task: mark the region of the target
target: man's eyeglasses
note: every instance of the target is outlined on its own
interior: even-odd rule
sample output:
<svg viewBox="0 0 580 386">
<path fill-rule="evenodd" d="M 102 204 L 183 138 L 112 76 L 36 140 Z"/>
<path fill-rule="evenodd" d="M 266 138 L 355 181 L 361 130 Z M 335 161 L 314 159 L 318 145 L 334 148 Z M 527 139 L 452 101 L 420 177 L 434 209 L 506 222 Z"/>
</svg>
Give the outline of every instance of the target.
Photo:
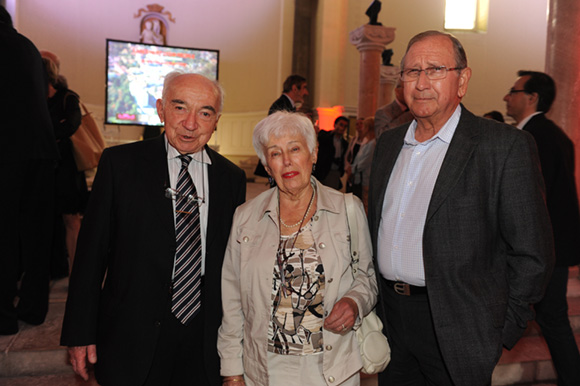
<svg viewBox="0 0 580 386">
<path fill-rule="evenodd" d="M 522 92 L 526 93 L 526 90 L 521 89 L 523 90 L 510 89 L 508 92 L 508 93 L 510 96 L 514 94 Z"/>
<path fill-rule="evenodd" d="M 400 72 L 401 79 L 403 82 L 407 82 L 417 80 L 420 76 L 421 72 L 424 72 L 428 79 L 433 80 L 445 79 L 449 71 L 459 71 L 464 69 L 465 67 L 448 68 L 444 66 L 436 66 L 423 69 L 406 69 Z"/>
</svg>

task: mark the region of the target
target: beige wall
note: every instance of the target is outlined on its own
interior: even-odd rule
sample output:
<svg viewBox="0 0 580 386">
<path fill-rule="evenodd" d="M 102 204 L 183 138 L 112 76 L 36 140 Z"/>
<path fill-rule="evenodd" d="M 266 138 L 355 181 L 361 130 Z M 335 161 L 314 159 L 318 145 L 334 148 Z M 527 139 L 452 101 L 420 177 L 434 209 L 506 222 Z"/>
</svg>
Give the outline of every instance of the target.
<svg viewBox="0 0 580 386">
<path fill-rule="evenodd" d="M 473 73 L 464 103 L 473 113 L 481 115 L 490 110 L 497 110 L 505 114 L 505 106 L 502 99 L 515 80 L 517 71 L 522 68 L 543 71 L 546 51 L 548 0 L 489 0 L 489 21 L 487 33 L 454 33 L 463 44 L 467 53 L 468 61 Z M 417 33 L 429 29 L 443 29 L 445 0 L 383 0 L 379 19 L 385 26 L 397 27 L 396 38 L 391 47 L 394 51 L 393 62 L 399 64 L 409 39 Z"/>
<path fill-rule="evenodd" d="M 226 90 L 226 105 L 219 129 L 210 143 L 218 146 L 225 155 L 252 155 L 251 134 L 254 124 L 265 115 L 269 105 L 280 95 L 282 82 L 291 71 L 294 0 L 167 0 L 161 3 L 177 20 L 169 26 L 168 45 L 220 49 L 220 79 Z M 71 88 L 77 91 L 99 118 L 103 115 L 105 95 L 105 38 L 137 41 L 139 34 L 139 19 L 132 17 L 149 2 L 132 0 L 119 1 L 115 0 L 11 0 L 16 28 L 40 48 L 56 52 L 62 59 L 62 72 L 68 77 Z M 480 34 L 462 33 L 456 34 L 465 45 L 473 76 L 464 104 L 477 115 L 492 109 L 504 111 L 503 96 L 514 80 L 516 71 L 521 68 L 543 70 L 545 58 L 547 0 L 490 0 L 489 32 Z M 348 33 L 368 21 L 364 13 L 371 1 L 353 0 L 319 0 L 318 29 L 316 36 L 315 78 L 316 92 L 313 101 L 315 107 L 344 106 L 347 114 L 356 114 L 358 91 L 358 50 L 348 42 Z M 389 47 L 395 51 L 393 62 L 398 63 L 410 37 L 425 29 L 442 29 L 445 0 L 383 0 L 379 19 L 383 25 L 396 28 L 396 39 Z M 140 128 L 107 126 L 105 132 L 110 137 L 139 136 Z"/>
</svg>

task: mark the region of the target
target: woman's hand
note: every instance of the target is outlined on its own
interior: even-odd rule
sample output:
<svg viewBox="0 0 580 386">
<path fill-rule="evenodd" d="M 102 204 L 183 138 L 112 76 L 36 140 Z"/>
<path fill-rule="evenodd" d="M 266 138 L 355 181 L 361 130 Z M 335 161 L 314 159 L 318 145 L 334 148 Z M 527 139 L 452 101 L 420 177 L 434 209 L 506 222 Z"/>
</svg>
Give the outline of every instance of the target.
<svg viewBox="0 0 580 386">
<path fill-rule="evenodd" d="M 335 304 L 329 316 L 325 318 L 324 324 L 324 328 L 332 332 L 339 334 L 344 334 L 350 331 L 354 325 L 358 316 L 358 307 L 356 303 L 352 298 L 344 297 Z"/>
<path fill-rule="evenodd" d="M 237 375 L 235 376 L 228 376 L 223 378 L 223 382 L 222 385 L 225 386 L 245 386 L 245 383 L 243 375 Z"/>
</svg>

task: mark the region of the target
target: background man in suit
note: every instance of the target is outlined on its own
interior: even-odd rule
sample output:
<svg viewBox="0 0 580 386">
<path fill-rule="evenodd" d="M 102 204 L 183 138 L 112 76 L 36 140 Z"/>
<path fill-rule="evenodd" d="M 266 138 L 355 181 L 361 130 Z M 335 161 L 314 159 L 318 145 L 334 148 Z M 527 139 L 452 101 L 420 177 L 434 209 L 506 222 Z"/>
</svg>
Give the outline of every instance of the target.
<svg viewBox="0 0 580 386">
<path fill-rule="evenodd" d="M 299 75 L 295 74 L 288 76 L 283 85 L 283 93 L 277 100 L 273 102 L 268 111 L 268 115 L 270 115 L 277 111 L 285 111 L 296 112 L 296 103 L 303 103 L 305 97 L 309 95 L 306 79 Z M 270 184 L 271 187 L 275 186 L 275 182 L 269 176 L 261 162 L 258 159 L 258 163 L 254 173 L 256 175 L 269 178 Z"/>
<path fill-rule="evenodd" d="M 0 194 L 0 336 L 18 333 L 18 319 L 36 325 L 44 322 L 49 303 L 49 267 L 53 228 L 55 161 L 59 157 L 47 103 L 48 85 L 40 55 L 33 43 L 13 28 L 11 17 L 4 7 L 0 5 L 0 51 L 5 57 L 0 62 L 0 70 L 4 75 L 0 81 L 0 112 L 3 118 L 0 134 L 0 176 L 4 182 Z M 19 301 L 16 308 L 13 304 L 18 293 Z M 20 279 L 20 288 L 18 292 L 17 284 Z"/>
<path fill-rule="evenodd" d="M 344 159 L 346 151 L 348 147 L 348 143 L 344 137 L 349 125 L 349 120 L 344 116 L 339 116 L 334 120 L 334 131 L 327 131 L 321 130 L 318 134 L 318 158 L 313 175 L 323 184 L 338 190 L 342 188 L 341 178 L 344 173 Z"/>
<path fill-rule="evenodd" d="M 536 318 L 548 345 L 558 377 L 558 385 L 580 385 L 580 354 L 569 322 L 567 300 L 568 266 L 580 264 L 580 215 L 574 171 L 575 166 L 574 145 L 563 130 L 545 116 L 550 109 L 556 95 L 556 88 L 553 79 L 545 73 L 529 71 L 519 71 L 517 81 L 504 98 L 507 108 L 507 114 L 515 119 L 517 127 L 532 134 L 536 141 L 546 188 L 546 201 L 553 227 L 556 257 L 556 264 L 544 297 L 535 307 Z"/>
<path fill-rule="evenodd" d="M 405 100 L 415 118 L 412 123 L 384 132 L 377 143 L 371 176 L 369 219 L 380 288 L 379 311 L 392 347 L 392 360 L 380 379 L 381 384 L 398 385 L 420 384 L 477 386 L 490 384 L 493 370 L 501 354 L 502 344 L 510 349 L 521 336 L 533 314 L 529 305 L 540 300 L 553 265 L 553 243 L 548 215 L 543 197 L 543 183 L 533 137 L 503 124 L 475 116 L 459 104 L 466 92 L 471 73 L 462 44 L 451 35 L 428 30 L 411 39 L 401 65 Z"/>
<path fill-rule="evenodd" d="M 409 122 L 413 121 L 413 116 L 409 110 L 404 100 L 403 83 L 400 79 L 397 82 L 395 89 L 395 100 L 389 104 L 383 106 L 378 109 L 375 114 L 375 135 L 378 140 L 381 134 L 385 131 Z"/>
<path fill-rule="evenodd" d="M 304 98 L 309 95 L 306 78 L 296 74 L 294 75 L 290 75 L 285 81 L 283 85 L 283 94 L 275 101 L 274 101 L 269 110 L 268 115 L 270 115 L 276 111 L 289 111 L 293 112 L 296 111 L 296 103 L 304 103 Z"/>
<path fill-rule="evenodd" d="M 216 347 L 217 331 L 221 321 L 221 267 L 235 208 L 245 200 L 245 177 L 243 171 L 211 149 L 206 145 L 216 127 L 222 108 L 222 91 L 218 84 L 200 75 L 172 72 L 166 76 L 162 98 L 157 101 L 158 114 L 165 127 L 165 134 L 151 140 L 106 149 L 102 156 L 79 237 L 77 252 L 71 277 L 61 340 L 61 344 L 68 346 L 74 370 L 84 378 L 88 378 L 86 362 L 95 363 L 96 380 L 102 385 L 220 385 L 219 360 Z M 176 276 L 183 271 L 176 267 L 181 244 L 176 229 L 181 229 L 179 215 L 195 213 L 195 206 L 199 209 L 201 248 L 201 309 L 188 321 L 177 319 L 172 310 L 173 292 L 178 293 Z M 184 192 L 181 181 L 191 175 L 197 194 Z M 184 154 L 193 158 L 187 167 L 181 159 Z"/>
</svg>

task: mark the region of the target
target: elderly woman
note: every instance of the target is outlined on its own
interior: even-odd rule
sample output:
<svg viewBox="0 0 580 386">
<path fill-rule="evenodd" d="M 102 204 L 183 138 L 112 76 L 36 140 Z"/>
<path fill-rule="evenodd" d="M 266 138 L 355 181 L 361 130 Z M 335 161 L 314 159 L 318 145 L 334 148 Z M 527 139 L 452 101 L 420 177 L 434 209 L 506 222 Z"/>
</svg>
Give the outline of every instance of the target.
<svg viewBox="0 0 580 386">
<path fill-rule="evenodd" d="M 362 365 L 357 339 L 354 332 L 363 316 L 370 312 L 376 301 L 377 286 L 371 256 L 371 246 L 364 210 L 359 200 L 355 198 L 356 228 L 350 231 L 358 233 L 360 261 L 358 273 L 353 276 L 349 246 L 349 230 L 343 193 L 321 185 L 311 174 L 317 158 L 316 134 L 310 120 L 303 115 L 278 111 L 263 120 L 255 128 L 253 138 L 254 147 L 267 172 L 278 184 L 237 209 L 224 261 L 222 277 L 222 298 L 224 314 L 218 337 L 218 349 L 221 359 L 221 371 L 225 385 L 359 385 L 359 371 Z"/>
</svg>

